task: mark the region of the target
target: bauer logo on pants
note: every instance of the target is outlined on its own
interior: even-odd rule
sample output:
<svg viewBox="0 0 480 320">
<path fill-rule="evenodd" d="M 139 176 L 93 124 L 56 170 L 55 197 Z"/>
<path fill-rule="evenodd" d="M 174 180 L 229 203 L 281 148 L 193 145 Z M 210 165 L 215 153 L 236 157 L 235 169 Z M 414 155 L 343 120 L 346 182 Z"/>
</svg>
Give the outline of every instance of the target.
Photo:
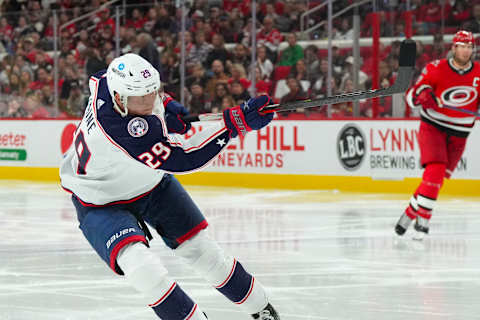
<svg viewBox="0 0 480 320">
<path fill-rule="evenodd" d="M 356 125 L 352 124 L 346 124 L 340 131 L 337 140 L 337 152 L 339 160 L 343 167 L 347 170 L 354 170 L 358 169 L 362 162 L 365 156 L 366 148 L 366 141 L 364 136 L 360 129 Z"/>
</svg>

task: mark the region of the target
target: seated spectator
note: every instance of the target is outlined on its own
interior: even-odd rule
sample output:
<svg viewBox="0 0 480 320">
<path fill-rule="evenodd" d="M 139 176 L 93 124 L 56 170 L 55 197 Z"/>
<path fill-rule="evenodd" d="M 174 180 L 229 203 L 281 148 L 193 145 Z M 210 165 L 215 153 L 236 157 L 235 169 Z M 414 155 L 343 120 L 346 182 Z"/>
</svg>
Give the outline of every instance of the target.
<svg viewBox="0 0 480 320">
<path fill-rule="evenodd" d="M 53 80 L 48 72 L 45 68 L 41 67 L 40 67 L 36 70 L 36 74 L 35 81 L 31 83 L 30 82 L 29 89 L 34 90 L 39 90 L 43 88 L 45 86 L 53 86 Z"/>
<path fill-rule="evenodd" d="M 154 26 L 156 23 L 158 15 L 157 13 L 157 9 L 156 7 L 152 7 L 148 10 L 147 14 L 143 28 L 143 29 L 149 33 L 154 36 L 153 30 Z"/>
<path fill-rule="evenodd" d="M 185 31 L 184 35 L 185 49 L 185 53 L 187 57 L 189 55 L 191 50 L 194 45 L 194 42 L 193 44 L 191 33 L 187 31 Z M 178 41 L 174 50 L 176 54 L 180 54 L 181 52 L 181 40 L 182 32 L 179 32 L 178 35 Z"/>
<path fill-rule="evenodd" d="M 67 101 L 67 105 L 66 112 L 68 116 L 73 117 L 82 117 L 86 107 L 88 101 L 88 97 L 82 92 L 81 86 L 78 80 L 70 84 L 71 89 L 70 90 L 70 94 Z"/>
<path fill-rule="evenodd" d="M 24 97 L 25 97 L 29 89 L 29 86 L 32 81 L 33 78 L 32 73 L 29 72 L 25 70 L 21 72 L 20 79 L 19 92 L 19 96 Z"/>
<path fill-rule="evenodd" d="M 211 100 L 211 104 L 212 112 L 216 112 L 212 110 L 220 110 L 223 98 L 229 94 L 228 88 L 226 84 L 221 82 L 216 84 L 214 93 Z"/>
<path fill-rule="evenodd" d="M 212 48 L 209 52 L 206 60 L 205 63 L 206 66 L 211 66 L 211 65 L 214 60 L 221 60 L 224 65 L 228 59 L 230 55 L 229 51 L 225 48 L 223 36 L 220 34 L 214 34 L 212 38 Z"/>
<path fill-rule="evenodd" d="M 257 37 L 257 44 L 264 44 L 267 48 L 267 55 L 271 61 L 275 61 L 277 53 L 278 47 L 283 38 L 282 34 L 278 30 L 274 28 L 274 23 L 272 18 L 267 16 L 263 22 L 263 28 L 258 32 Z"/>
<path fill-rule="evenodd" d="M 204 67 L 199 62 L 192 67 L 192 71 L 191 75 L 187 76 L 186 81 L 186 86 L 189 87 L 194 83 L 198 83 L 199 84 L 204 88 L 206 87 L 208 80 Z"/>
<path fill-rule="evenodd" d="M 297 44 L 297 39 L 295 33 L 289 33 L 287 36 L 287 41 L 289 45 L 288 47 L 281 52 L 281 58 L 279 64 L 281 66 L 293 66 L 301 59 L 303 59 L 304 55 L 303 50 L 301 46 Z"/>
<path fill-rule="evenodd" d="M 353 56 L 350 56 L 346 58 L 345 63 L 344 72 L 341 78 L 341 87 L 345 87 L 345 81 L 348 79 L 353 79 L 354 77 L 354 60 Z M 366 88 L 366 82 L 369 78 L 367 74 L 360 69 L 362 65 L 360 61 L 358 68 L 359 66 L 358 75 L 358 90 L 365 90 Z"/>
<path fill-rule="evenodd" d="M 446 58 L 447 53 L 445 49 L 445 44 L 443 39 L 443 35 L 439 34 L 434 35 L 434 39 L 431 53 L 429 54 L 430 58 L 430 60 L 435 60 L 442 59 Z"/>
<path fill-rule="evenodd" d="M 165 60 L 165 64 L 163 64 L 162 69 L 162 74 L 164 78 L 162 80 L 164 83 L 165 91 L 173 96 L 173 97 L 178 99 L 180 95 L 180 65 L 177 54 L 171 53 L 167 55 L 161 55 Z"/>
<path fill-rule="evenodd" d="M 86 66 L 86 75 L 89 77 L 97 72 L 107 68 L 107 65 L 103 57 L 101 56 L 99 48 L 95 47 L 91 47 L 87 50 L 86 57 L 87 55 Z"/>
<path fill-rule="evenodd" d="M 255 69 L 256 73 L 255 82 L 256 95 L 269 94 L 270 94 L 272 84 L 268 79 L 268 78 L 263 79 L 262 74 L 260 68 L 257 66 Z"/>
<path fill-rule="evenodd" d="M 473 6 L 472 14 L 472 18 L 464 24 L 463 29 L 470 31 L 473 33 L 479 33 L 480 31 L 480 3 L 478 3 Z"/>
<path fill-rule="evenodd" d="M 334 39 L 337 40 L 353 40 L 354 36 L 354 31 L 350 24 L 350 18 L 342 18 L 341 20 L 340 27 L 335 32 Z"/>
<path fill-rule="evenodd" d="M 10 118 L 25 118 L 29 116 L 29 115 L 26 109 L 25 109 L 20 101 L 20 98 L 16 97 L 12 97 L 9 101 L 8 104 L 8 108 L 5 117 Z"/>
<path fill-rule="evenodd" d="M 243 86 L 241 82 L 237 81 L 233 81 L 230 85 L 230 93 L 236 104 L 237 105 L 241 104 L 242 102 L 246 101 L 251 98 L 250 94 L 248 92 Z"/>
<path fill-rule="evenodd" d="M 264 45 L 260 45 L 257 49 L 257 66 L 260 68 L 261 72 L 262 79 L 271 79 L 271 76 L 274 69 L 274 67 L 272 63 L 267 57 L 267 50 L 265 46 Z"/>
<path fill-rule="evenodd" d="M 199 114 L 212 112 L 211 109 L 211 103 L 208 98 L 201 83 L 197 82 L 193 82 L 190 87 L 190 93 L 189 100 L 187 104 L 190 113 L 195 114 Z M 226 94 L 226 87 L 225 89 L 224 88 Z"/>
<path fill-rule="evenodd" d="M 310 82 L 309 80 L 309 76 L 305 63 L 303 59 L 301 59 L 296 62 L 295 66 L 291 69 L 290 74 L 289 76 L 294 77 L 299 81 L 305 80 Z"/>
<path fill-rule="evenodd" d="M 456 0 L 454 4 L 451 12 L 449 17 L 448 18 L 448 24 L 454 26 L 459 26 L 461 25 L 470 19 L 471 15 L 469 10 L 465 4 L 466 3 L 462 0 Z"/>
<path fill-rule="evenodd" d="M 232 96 L 228 95 L 224 97 L 223 96 L 221 107 L 219 110 L 215 110 L 214 112 L 223 112 L 225 109 L 230 108 L 236 105 L 235 102 L 235 101 Z"/>
<path fill-rule="evenodd" d="M 95 32 L 99 33 L 103 32 L 101 31 L 108 26 L 113 32 L 114 34 L 115 26 L 115 21 L 112 17 L 110 13 L 110 8 L 106 7 L 101 11 L 99 12 L 98 21 L 96 24 L 95 28 Z"/>
<path fill-rule="evenodd" d="M 162 33 L 163 32 L 167 31 L 170 33 L 174 33 L 175 31 L 175 24 L 171 14 L 169 13 L 168 8 L 165 4 L 159 3 L 157 14 L 158 16 L 155 24 L 153 28 L 152 32 L 154 35 L 158 35 Z"/>
<path fill-rule="evenodd" d="M 230 85 L 234 82 L 240 82 L 246 91 L 250 87 L 251 83 L 247 78 L 246 72 L 244 67 L 240 64 L 233 64 L 231 68 L 231 73 L 232 77 L 228 80 L 228 84 Z"/>
<path fill-rule="evenodd" d="M 221 15 L 219 18 L 219 27 L 218 27 L 226 43 L 236 43 L 240 41 L 241 41 L 241 39 L 238 32 L 233 28 L 233 25 L 231 20 L 228 15 Z"/>
<path fill-rule="evenodd" d="M 148 33 L 140 33 L 137 37 L 137 43 L 140 50 L 137 55 L 139 55 L 152 64 L 153 67 L 159 71 L 161 71 L 161 67 L 159 53 L 157 47 L 152 38 Z"/>
<path fill-rule="evenodd" d="M 281 104 L 283 103 L 296 101 L 308 99 L 308 95 L 307 94 L 302 88 L 299 81 L 294 77 L 291 77 L 291 76 L 287 78 L 287 85 L 289 89 L 289 92 L 281 98 L 280 103 Z"/>
<path fill-rule="evenodd" d="M 213 73 L 212 78 L 207 82 L 206 91 L 209 97 L 214 97 L 214 93 L 216 89 L 217 83 L 222 83 L 227 84 L 229 79 L 228 75 L 224 73 L 224 67 L 223 63 L 219 60 L 215 60 L 212 64 L 212 68 L 211 68 Z"/>
<path fill-rule="evenodd" d="M 251 63 L 251 60 L 249 55 L 248 50 L 243 44 L 236 44 L 234 48 L 232 57 L 231 62 L 234 64 L 240 64 L 246 69 L 248 69 Z"/>
<path fill-rule="evenodd" d="M 13 72 L 12 72 L 9 77 L 8 88 L 7 86 L 4 90 L 5 93 L 14 95 L 19 96 L 20 86 L 20 78 L 18 74 Z"/>
<path fill-rule="evenodd" d="M 212 48 L 212 46 L 205 41 L 205 35 L 203 31 L 199 31 L 195 33 L 195 43 L 192 47 L 188 55 L 186 60 L 187 66 L 199 63 L 203 64 L 206 63 L 208 55 Z"/>
</svg>

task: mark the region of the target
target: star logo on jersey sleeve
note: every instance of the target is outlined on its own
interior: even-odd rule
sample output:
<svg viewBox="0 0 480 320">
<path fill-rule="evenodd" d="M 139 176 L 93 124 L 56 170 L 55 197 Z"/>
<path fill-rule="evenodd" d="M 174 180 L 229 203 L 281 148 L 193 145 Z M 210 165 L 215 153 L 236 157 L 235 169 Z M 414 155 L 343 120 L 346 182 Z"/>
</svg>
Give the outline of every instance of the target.
<svg viewBox="0 0 480 320">
<path fill-rule="evenodd" d="M 220 146 L 221 147 L 222 147 L 226 144 L 225 139 L 220 139 L 221 138 L 217 139 L 217 140 L 216 144 Z"/>
</svg>

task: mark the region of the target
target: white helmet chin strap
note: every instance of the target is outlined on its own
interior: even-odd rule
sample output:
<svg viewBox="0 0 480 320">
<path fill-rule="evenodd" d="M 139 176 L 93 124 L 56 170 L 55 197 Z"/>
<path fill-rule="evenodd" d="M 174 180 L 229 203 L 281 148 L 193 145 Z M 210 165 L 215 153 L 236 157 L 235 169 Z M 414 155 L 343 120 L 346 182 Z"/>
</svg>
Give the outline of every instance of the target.
<svg viewBox="0 0 480 320">
<path fill-rule="evenodd" d="M 121 102 L 123 106 L 123 111 L 122 109 L 117 103 L 116 99 L 113 99 L 113 106 L 116 111 L 123 117 L 126 117 L 128 114 L 128 109 L 127 105 L 128 97 L 124 96 L 123 96 L 119 94 L 120 102 Z M 118 94 L 117 92 L 116 94 Z"/>
</svg>

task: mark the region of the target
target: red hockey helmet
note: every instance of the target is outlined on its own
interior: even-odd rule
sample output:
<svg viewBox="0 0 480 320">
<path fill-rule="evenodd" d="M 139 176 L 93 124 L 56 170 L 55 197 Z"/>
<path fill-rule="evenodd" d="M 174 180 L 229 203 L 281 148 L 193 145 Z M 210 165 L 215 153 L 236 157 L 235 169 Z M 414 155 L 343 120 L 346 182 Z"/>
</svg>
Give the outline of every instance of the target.
<svg viewBox="0 0 480 320">
<path fill-rule="evenodd" d="M 474 38 L 472 32 L 467 31 L 463 30 L 461 30 L 457 32 L 453 38 L 453 45 L 462 44 L 471 44 L 473 47 L 475 43 Z"/>
</svg>

